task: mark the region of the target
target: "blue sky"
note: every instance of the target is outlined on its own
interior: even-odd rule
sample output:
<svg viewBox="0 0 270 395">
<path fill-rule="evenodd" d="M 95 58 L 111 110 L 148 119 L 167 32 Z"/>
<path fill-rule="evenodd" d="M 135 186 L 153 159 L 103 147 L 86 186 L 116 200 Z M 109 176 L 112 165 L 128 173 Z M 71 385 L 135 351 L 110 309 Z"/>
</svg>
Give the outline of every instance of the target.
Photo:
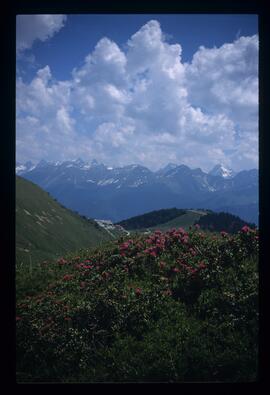
<svg viewBox="0 0 270 395">
<path fill-rule="evenodd" d="M 16 132 L 17 138 L 16 153 L 18 161 L 59 160 L 81 158 L 87 160 L 96 159 L 115 166 L 138 162 L 156 170 L 168 162 L 182 163 L 207 170 L 220 162 L 237 170 L 257 167 L 258 161 L 258 21 L 256 15 L 171 15 L 159 14 L 145 15 L 135 14 L 131 15 L 29 15 L 17 17 L 17 115 Z"/>
</svg>

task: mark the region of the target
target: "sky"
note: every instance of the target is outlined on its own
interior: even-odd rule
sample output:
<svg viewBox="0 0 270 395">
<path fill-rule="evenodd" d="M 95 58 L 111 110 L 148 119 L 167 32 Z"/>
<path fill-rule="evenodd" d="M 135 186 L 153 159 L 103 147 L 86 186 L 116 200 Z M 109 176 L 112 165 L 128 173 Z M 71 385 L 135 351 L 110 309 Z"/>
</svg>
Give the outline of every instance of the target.
<svg viewBox="0 0 270 395">
<path fill-rule="evenodd" d="M 193 14 L 114 15 L 17 15 L 16 28 L 16 160 L 23 163 L 29 160 L 35 163 L 43 159 L 50 161 L 60 161 L 80 158 L 87 161 L 95 159 L 110 166 L 122 166 L 135 163 L 156 170 L 170 163 L 183 164 L 209 172 L 218 162 L 237 171 L 258 167 L 258 19 L 256 15 L 233 14 L 221 15 Z"/>
</svg>

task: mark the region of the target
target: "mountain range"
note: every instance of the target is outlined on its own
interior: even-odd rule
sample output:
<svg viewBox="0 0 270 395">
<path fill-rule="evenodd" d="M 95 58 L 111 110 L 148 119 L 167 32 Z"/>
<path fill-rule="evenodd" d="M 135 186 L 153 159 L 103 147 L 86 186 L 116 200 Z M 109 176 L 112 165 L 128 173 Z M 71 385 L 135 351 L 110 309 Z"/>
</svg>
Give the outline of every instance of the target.
<svg viewBox="0 0 270 395">
<path fill-rule="evenodd" d="M 228 212 L 238 216 L 247 221 L 258 224 L 258 169 L 244 170 L 236 173 L 222 165 L 216 165 L 208 174 L 199 168 L 192 169 L 185 165 L 169 164 L 155 172 L 144 166 L 133 164 L 121 167 L 109 167 L 95 160 L 88 162 L 78 159 L 64 162 L 49 162 L 42 160 L 36 165 L 29 161 L 24 164 L 16 162 L 16 174 L 21 176 L 35 183 L 44 189 L 65 206 L 81 214 L 91 218 L 109 220 L 117 222 L 130 217 L 142 214 L 149 211 L 172 207 L 183 208 L 202 208 Z"/>
</svg>

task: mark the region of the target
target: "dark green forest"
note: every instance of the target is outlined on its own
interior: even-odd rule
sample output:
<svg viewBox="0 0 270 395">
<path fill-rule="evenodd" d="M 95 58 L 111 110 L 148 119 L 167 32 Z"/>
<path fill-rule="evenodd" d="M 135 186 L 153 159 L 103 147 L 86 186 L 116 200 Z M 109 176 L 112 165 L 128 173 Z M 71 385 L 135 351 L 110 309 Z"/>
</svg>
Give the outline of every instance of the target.
<svg viewBox="0 0 270 395">
<path fill-rule="evenodd" d="M 197 223 L 202 229 L 219 232 L 223 231 L 234 234 L 241 230 L 242 227 L 246 225 L 253 229 L 256 227 L 255 224 L 248 223 L 237 216 L 224 212 L 216 213 L 213 212 L 200 217 Z"/>
<path fill-rule="evenodd" d="M 174 208 L 168 209 L 164 209 L 152 211 L 148 213 L 130 218 L 117 223 L 125 228 L 125 229 L 130 230 L 140 229 L 152 227 L 161 224 L 165 223 L 177 217 L 185 214 L 186 210 Z"/>
</svg>

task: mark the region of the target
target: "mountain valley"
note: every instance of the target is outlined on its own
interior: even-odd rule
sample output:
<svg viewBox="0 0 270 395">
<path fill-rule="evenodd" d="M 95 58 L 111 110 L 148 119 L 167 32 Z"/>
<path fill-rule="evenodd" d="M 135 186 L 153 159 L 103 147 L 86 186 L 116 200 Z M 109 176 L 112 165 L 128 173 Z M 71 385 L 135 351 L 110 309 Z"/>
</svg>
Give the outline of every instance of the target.
<svg viewBox="0 0 270 395">
<path fill-rule="evenodd" d="M 116 168 L 108 167 L 94 160 L 90 163 L 79 159 L 74 161 L 56 162 L 47 162 L 43 160 L 36 165 L 29 162 L 23 165 L 17 162 L 16 167 L 17 174 L 35 183 L 47 191 L 63 205 L 77 212 L 90 218 L 109 220 L 115 222 L 151 211 L 173 207 L 182 208 L 202 208 L 217 211 L 226 211 L 239 216 L 244 220 L 258 224 L 258 169 L 243 170 L 237 174 L 221 165 L 217 165 L 208 174 L 199 169 L 192 169 L 184 165 L 169 164 L 158 171 L 154 172 L 143 166 L 135 164 Z"/>
</svg>

